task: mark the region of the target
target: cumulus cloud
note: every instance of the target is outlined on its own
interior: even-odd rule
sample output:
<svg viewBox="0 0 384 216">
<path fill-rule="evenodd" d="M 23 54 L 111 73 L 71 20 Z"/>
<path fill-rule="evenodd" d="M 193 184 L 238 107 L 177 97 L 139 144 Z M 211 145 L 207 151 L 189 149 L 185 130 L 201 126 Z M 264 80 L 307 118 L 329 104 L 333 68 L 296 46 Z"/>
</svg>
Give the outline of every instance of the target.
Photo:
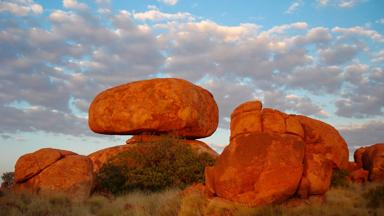
<svg viewBox="0 0 384 216">
<path fill-rule="evenodd" d="M 85 10 L 89 7 L 86 4 L 82 3 L 80 3 L 76 0 L 63 0 L 63 5 L 65 8 L 79 10 Z"/>
<path fill-rule="evenodd" d="M 165 13 L 160 11 L 156 8 L 153 8 L 153 9 L 143 12 L 138 12 L 133 14 L 133 17 L 138 20 L 143 20 L 143 21 L 147 20 L 156 21 L 163 21 L 182 20 L 187 20 L 191 21 L 195 19 L 190 13 L 183 12 L 179 12 L 174 14 L 170 13 Z"/>
<path fill-rule="evenodd" d="M 382 135 L 382 131 L 384 131 L 384 121 L 370 121 L 366 123 L 354 124 L 338 128 L 343 137 L 344 137 L 350 148 L 351 154 L 356 149 L 362 146 L 371 145 L 377 143 L 384 143 L 384 140 Z"/>
<path fill-rule="evenodd" d="M 370 45 L 382 40 L 381 34 L 370 29 L 358 27 L 329 29 L 321 26 L 310 26 L 304 22 L 290 23 L 269 28 L 265 28 L 253 23 L 247 23 L 231 26 L 222 25 L 210 20 L 203 20 L 187 13 L 165 13 L 153 7 L 143 12 L 122 11 L 110 12 L 107 17 L 96 13 L 84 13 L 82 3 L 75 1 L 65 1 L 67 10 L 54 10 L 50 12 L 48 22 L 50 27 L 42 28 L 37 25 L 18 29 L 11 25 L 5 26 L 0 33 L 0 63 L 0 111 L 5 117 L 0 120 L 1 131 L 34 131 L 38 130 L 76 135 L 89 133 L 86 122 L 86 114 L 89 104 L 95 95 L 102 90 L 125 82 L 156 77 L 174 77 L 183 78 L 202 86 L 212 92 L 220 108 L 220 127 L 228 129 L 230 113 L 236 106 L 248 100 L 258 99 L 263 100 L 265 105 L 291 112 L 325 118 L 334 113 L 326 113 L 324 109 L 325 105 L 312 95 L 332 96 L 333 100 L 328 100 L 336 109 L 336 115 L 362 118 L 382 115 L 384 84 L 383 72 L 380 66 L 380 51 Z M 373 66 L 368 66 L 359 62 L 359 58 L 373 56 Z M 366 43 L 360 41 L 362 35 Z M 358 38 L 357 42 L 349 38 Z M 43 121 L 47 117 L 52 120 Z"/>
<path fill-rule="evenodd" d="M 343 37 L 354 37 L 363 36 L 369 38 L 374 41 L 381 42 L 381 43 L 384 42 L 384 36 L 378 32 L 374 30 L 359 26 L 355 26 L 355 27 L 346 28 L 336 27 L 332 29 L 333 32 L 342 34 Z"/>
<path fill-rule="evenodd" d="M 275 91 L 264 92 L 264 107 L 270 107 L 289 112 L 293 112 L 304 115 L 310 115 L 320 117 L 327 117 L 328 115 L 320 106 L 316 104 L 308 97 L 304 97 L 293 94 L 284 94 L 283 92 Z"/>
<path fill-rule="evenodd" d="M 0 3 L 0 12 L 9 12 L 16 15 L 21 16 L 25 16 L 31 13 L 34 14 L 41 14 L 43 11 L 43 7 L 39 4 L 36 3 L 32 0 L 21 0 L 13 1 L 9 0 L 5 0 L 1 2 Z"/>
<path fill-rule="evenodd" d="M 344 44 L 336 46 L 325 48 L 327 49 L 320 50 L 320 55 L 323 61 L 328 65 L 339 65 L 347 62 L 353 59 L 359 52 L 363 50 L 364 49 L 360 46 L 356 45 L 349 45 Z"/>
<path fill-rule="evenodd" d="M 178 0 L 157 0 L 157 1 L 167 5 L 171 5 L 172 6 L 177 4 L 178 2 Z"/>
</svg>

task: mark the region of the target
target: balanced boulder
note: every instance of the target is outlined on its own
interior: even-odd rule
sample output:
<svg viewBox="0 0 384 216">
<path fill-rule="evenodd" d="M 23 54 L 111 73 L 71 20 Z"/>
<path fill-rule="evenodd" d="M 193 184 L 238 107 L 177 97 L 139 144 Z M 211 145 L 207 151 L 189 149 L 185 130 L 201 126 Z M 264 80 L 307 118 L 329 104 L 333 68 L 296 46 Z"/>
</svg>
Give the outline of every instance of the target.
<svg viewBox="0 0 384 216">
<path fill-rule="evenodd" d="M 88 157 L 75 154 L 75 153 L 67 151 L 47 148 L 23 156 L 18 159 L 15 169 L 15 182 L 14 189 L 17 191 L 22 191 L 24 190 L 41 195 L 49 195 L 58 193 L 62 193 L 78 200 L 85 200 L 91 193 L 94 182 L 94 178 L 91 161 Z"/>
<path fill-rule="evenodd" d="M 91 104 L 89 110 L 89 126 L 93 132 L 105 134 L 128 134 L 132 135 L 141 134 L 170 134 L 194 139 L 210 136 L 216 129 L 218 125 L 218 107 L 211 93 L 208 91 L 185 80 L 170 78 L 160 78 L 158 79 L 146 80 L 129 83 L 106 90 L 97 95 Z"/>
</svg>

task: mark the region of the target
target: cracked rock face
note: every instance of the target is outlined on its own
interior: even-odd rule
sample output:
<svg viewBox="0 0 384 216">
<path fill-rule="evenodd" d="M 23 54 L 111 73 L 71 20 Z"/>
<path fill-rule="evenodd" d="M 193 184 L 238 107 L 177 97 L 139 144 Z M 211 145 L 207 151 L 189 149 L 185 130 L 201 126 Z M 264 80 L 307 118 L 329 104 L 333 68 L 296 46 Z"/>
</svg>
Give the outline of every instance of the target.
<svg viewBox="0 0 384 216">
<path fill-rule="evenodd" d="M 348 164 L 348 149 L 345 141 L 333 127 L 323 122 L 303 116 L 286 114 L 277 110 L 262 107 L 261 101 L 251 101 L 240 105 L 234 110 L 231 116 L 231 133 L 230 144 L 226 147 L 214 166 L 206 168 L 206 187 L 218 197 L 253 206 L 281 202 L 296 194 L 303 198 L 313 195 L 322 195 L 329 189 L 333 168 L 346 168 Z"/>
<path fill-rule="evenodd" d="M 26 190 L 41 195 L 48 195 L 58 193 L 63 193 L 75 199 L 82 200 L 86 199 L 90 195 L 94 182 L 92 163 L 88 157 L 79 155 L 75 153 L 68 151 L 49 148 L 44 148 L 35 152 L 24 155 L 17 160 L 15 168 L 15 191 Z"/>
<path fill-rule="evenodd" d="M 211 93 L 206 90 L 187 81 L 179 79 L 169 78 L 146 80 L 129 83 L 105 90 L 95 97 L 89 109 L 89 126 L 93 132 L 104 134 L 127 134 L 131 135 L 144 134 L 167 134 L 185 137 L 191 139 L 201 138 L 210 136 L 216 129 L 218 125 L 218 107 Z"/>
</svg>

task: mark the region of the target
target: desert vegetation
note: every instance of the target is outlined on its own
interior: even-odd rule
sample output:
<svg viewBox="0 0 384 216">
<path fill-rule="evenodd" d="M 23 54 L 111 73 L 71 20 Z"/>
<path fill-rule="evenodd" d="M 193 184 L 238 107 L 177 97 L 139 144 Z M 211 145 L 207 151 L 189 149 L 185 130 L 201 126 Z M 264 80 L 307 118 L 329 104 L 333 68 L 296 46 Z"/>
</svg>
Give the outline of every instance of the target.
<svg viewBox="0 0 384 216">
<path fill-rule="evenodd" d="M 140 215 L 147 216 L 158 215 L 163 216 L 181 215 L 185 216 L 192 215 L 237 215 L 241 216 L 256 215 L 285 215 L 289 216 L 300 215 L 331 215 L 338 216 L 345 215 L 368 216 L 373 215 L 378 216 L 384 214 L 384 185 L 375 183 L 357 184 L 350 183 L 348 185 L 333 187 L 326 193 L 326 202 L 322 204 L 317 203 L 305 203 L 297 207 L 288 207 L 283 204 L 277 205 L 270 205 L 254 208 L 238 205 L 219 199 L 213 199 L 208 201 L 202 194 L 196 191 L 186 194 L 183 197 L 180 189 L 168 189 L 156 192 L 135 191 L 121 194 L 116 196 L 105 196 L 95 193 L 89 199 L 79 202 L 73 201 L 64 195 L 47 196 L 43 197 L 25 193 L 19 193 L 17 194 L 6 191 L 1 194 L 0 201 L 0 215 Z"/>
<path fill-rule="evenodd" d="M 154 192 L 170 188 L 177 188 L 182 189 L 193 183 L 204 183 L 204 170 L 206 166 L 211 166 L 214 162 L 214 158 L 207 153 L 200 153 L 193 151 L 190 145 L 183 144 L 181 139 L 177 139 L 169 136 L 164 136 L 160 141 L 152 142 L 140 142 L 137 144 L 141 147 L 133 150 L 122 152 L 111 158 L 100 170 L 96 176 L 96 191 L 111 193 L 115 195 L 129 192 L 137 190 Z"/>
</svg>

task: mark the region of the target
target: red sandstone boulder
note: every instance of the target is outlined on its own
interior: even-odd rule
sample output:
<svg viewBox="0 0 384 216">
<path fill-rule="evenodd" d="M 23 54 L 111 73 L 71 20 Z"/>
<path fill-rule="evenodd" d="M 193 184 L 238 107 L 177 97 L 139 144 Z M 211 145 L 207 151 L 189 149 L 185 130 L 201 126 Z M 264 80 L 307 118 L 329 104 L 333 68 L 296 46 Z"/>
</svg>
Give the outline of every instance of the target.
<svg viewBox="0 0 384 216">
<path fill-rule="evenodd" d="M 284 134 L 258 133 L 252 133 L 238 136 L 232 140 L 230 145 L 227 146 L 216 162 L 215 166 L 206 169 L 206 184 L 208 189 L 219 197 L 229 200 L 253 206 L 263 204 L 267 204 L 282 201 L 293 195 L 295 193 L 301 179 L 303 168 L 302 163 L 304 155 L 304 143 L 299 136 Z"/>
<path fill-rule="evenodd" d="M 304 140 L 306 144 L 311 146 L 311 152 L 316 154 L 320 154 L 325 156 L 325 158 L 332 162 L 335 168 L 346 169 L 348 168 L 348 160 L 349 156 L 348 147 L 345 141 L 337 130 L 332 126 L 321 121 L 304 116 L 297 115 L 295 116 L 304 128 L 305 138 Z"/>
<path fill-rule="evenodd" d="M 356 163 L 361 163 L 363 168 L 368 171 L 369 171 L 369 180 L 372 181 L 384 181 L 384 143 L 378 143 L 380 144 L 376 144 L 366 147 L 360 148 L 355 151 L 355 157 Z"/>
<path fill-rule="evenodd" d="M 304 142 L 306 142 L 303 178 L 299 187 L 298 193 L 300 197 L 305 198 L 311 195 L 320 195 L 325 193 L 329 189 L 333 171 L 334 168 L 339 169 L 347 169 L 349 165 L 348 158 L 348 148 L 346 143 L 337 130 L 330 125 L 320 121 L 304 116 L 297 115 L 293 117 L 296 118 L 304 128 Z"/>
<path fill-rule="evenodd" d="M 206 144 L 203 142 L 195 140 L 187 140 L 183 139 L 167 138 L 162 136 L 144 135 L 137 135 L 126 141 L 126 145 L 122 145 L 111 147 L 97 151 L 87 156 L 92 160 L 94 172 L 97 173 L 102 166 L 111 159 L 121 153 L 131 151 L 137 151 L 137 150 L 145 152 L 145 144 L 147 143 L 156 144 L 156 142 L 162 142 L 166 141 L 175 142 L 175 141 L 180 142 L 183 144 L 191 146 L 192 150 L 198 153 L 207 153 L 214 158 L 218 158 L 218 154 Z M 131 161 L 133 167 L 136 162 Z"/>
<path fill-rule="evenodd" d="M 251 101 L 238 106 L 231 115 L 231 135 L 230 144 L 226 147 L 214 166 L 206 168 L 205 176 L 207 189 L 219 197 L 241 203 L 252 205 L 268 204 L 282 201 L 297 193 L 302 199 L 315 195 L 322 195 L 329 189 L 332 175 L 334 169 L 348 169 L 348 151 L 347 144 L 335 128 L 323 122 L 308 117 L 297 115 L 289 115 L 273 109 L 267 108 L 262 109 L 260 101 Z"/>
<path fill-rule="evenodd" d="M 17 161 L 15 167 L 15 182 L 22 182 L 34 176 L 39 173 L 46 168 L 62 158 L 67 155 L 72 155 L 76 153 L 63 150 L 54 149 L 50 148 L 44 148 L 39 150 L 32 153 L 26 154 L 20 157 Z"/>
<path fill-rule="evenodd" d="M 211 93 L 202 88 L 184 80 L 171 78 L 165 78 L 140 81 L 124 84 L 104 91 L 97 95 L 91 104 L 89 110 L 89 126 L 95 133 L 110 134 L 134 134 L 153 133 L 160 134 L 164 133 L 191 138 L 200 138 L 210 136 L 216 129 L 218 125 L 218 107 Z"/>
<path fill-rule="evenodd" d="M 27 175 L 18 174 L 19 178 L 15 185 L 15 190 L 18 191 L 26 190 L 41 195 L 47 195 L 59 193 L 65 194 L 77 200 L 82 200 L 89 197 L 94 183 L 94 178 L 91 160 L 85 156 L 78 155 L 72 152 L 53 149 L 43 149 L 33 153 L 32 153 L 20 158 L 16 166 L 15 173 L 25 173 L 26 168 L 22 166 L 24 165 L 27 167 L 35 167 L 29 164 L 29 162 L 40 164 L 44 164 L 43 168 L 33 173 L 28 171 Z M 57 156 L 58 151 L 62 156 L 52 163 L 54 157 L 45 154 L 51 154 Z"/>
<path fill-rule="evenodd" d="M 353 182 L 356 183 L 364 183 L 368 181 L 368 177 L 369 173 L 367 170 L 362 169 L 359 169 L 355 170 L 349 173 L 348 179 Z"/>
</svg>

